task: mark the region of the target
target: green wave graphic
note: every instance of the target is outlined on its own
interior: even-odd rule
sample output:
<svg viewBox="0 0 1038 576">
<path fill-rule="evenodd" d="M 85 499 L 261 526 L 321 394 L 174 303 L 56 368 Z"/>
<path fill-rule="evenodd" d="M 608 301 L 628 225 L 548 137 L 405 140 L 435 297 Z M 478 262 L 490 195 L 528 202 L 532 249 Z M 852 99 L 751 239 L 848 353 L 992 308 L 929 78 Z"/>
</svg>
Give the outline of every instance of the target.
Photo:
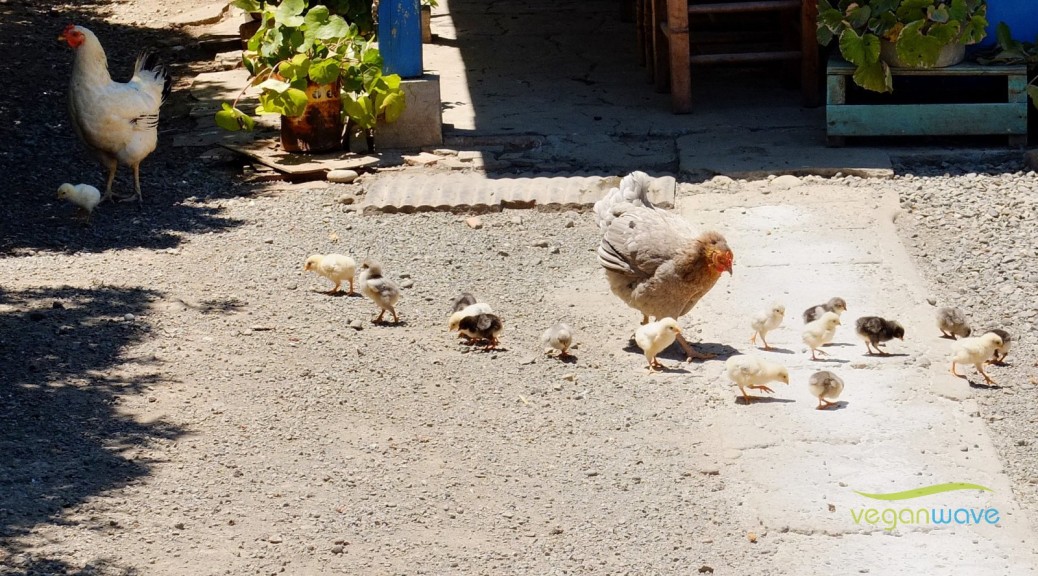
<svg viewBox="0 0 1038 576">
<path fill-rule="evenodd" d="M 868 498 L 879 500 L 892 501 L 912 499 L 916 498 L 945 492 L 961 490 L 973 490 L 992 491 L 991 489 L 980 485 L 969 483 L 944 483 L 905 491 L 885 494 L 877 494 L 854 491 L 855 493 Z"/>
</svg>

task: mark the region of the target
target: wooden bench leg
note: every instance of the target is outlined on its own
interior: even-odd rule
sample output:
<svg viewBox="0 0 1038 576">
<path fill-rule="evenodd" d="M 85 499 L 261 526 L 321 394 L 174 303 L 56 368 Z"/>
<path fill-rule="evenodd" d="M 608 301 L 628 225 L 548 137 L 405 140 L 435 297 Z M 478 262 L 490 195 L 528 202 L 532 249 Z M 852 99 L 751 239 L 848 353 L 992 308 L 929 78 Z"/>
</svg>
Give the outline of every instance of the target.
<svg viewBox="0 0 1038 576">
<path fill-rule="evenodd" d="M 817 0 L 803 0 L 801 11 L 801 83 L 803 106 L 812 108 L 820 105 L 819 66 L 819 48 L 816 32 L 816 24 L 818 11 Z"/>
<path fill-rule="evenodd" d="M 665 93 L 669 91 L 671 86 L 670 78 L 668 38 L 665 33 L 664 26 L 666 26 L 666 0 L 648 0 L 650 4 L 650 15 L 652 51 L 652 59 L 650 65 L 654 67 L 654 77 L 656 93 Z"/>
<path fill-rule="evenodd" d="M 669 72 L 673 112 L 678 114 L 691 113 L 691 91 L 690 54 L 687 0 L 667 0 L 667 33 L 669 60 Z"/>
</svg>

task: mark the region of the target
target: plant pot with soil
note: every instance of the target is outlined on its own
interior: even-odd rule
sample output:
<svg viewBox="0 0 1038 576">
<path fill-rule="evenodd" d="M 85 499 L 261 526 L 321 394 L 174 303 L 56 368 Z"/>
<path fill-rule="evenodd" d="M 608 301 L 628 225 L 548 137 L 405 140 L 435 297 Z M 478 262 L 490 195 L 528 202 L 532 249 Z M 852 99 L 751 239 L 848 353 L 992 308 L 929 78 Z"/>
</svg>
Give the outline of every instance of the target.
<svg viewBox="0 0 1038 576">
<path fill-rule="evenodd" d="M 286 151 L 315 153 L 342 150 L 344 130 L 347 119 L 366 125 L 369 115 L 395 121 L 405 106 L 399 76 L 381 74 L 381 57 L 371 40 L 364 37 L 356 25 L 331 12 L 322 2 L 311 5 L 305 0 L 282 0 L 275 6 L 268 4 L 262 8 L 261 26 L 249 40 L 247 49 L 243 53 L 243 62 L 250 75 L 250 83 L 241 92 L 253 86 L 260 90 L 257 114 L 281 114 L 281 144 Z M 224 103 L 215 118 L 217 126 L 229 130 L 251 130 L 254 126 L 254 118 L 237 108 L 240 96 L 231 103 Z M 252 2 L 259 7 L 255 0 L 236 0 L 236 4 Z"/>
<path fill-rule="evenodd" d="M 867 89 L 879 92 L 889 92 L 893 89 L 890 67 L 921 68 L 945 67 L 960 62 L 964 57 L 966 45 L 977 43 L 985 37 L 987 0 L 839 0 L 831 4 L 829 0 L 818 0 L 817 38 L 820 44 L 827 45 L 837 39 L 841 56 L 857 68 L 852 76 L 855 83 Z"/>
</svg>

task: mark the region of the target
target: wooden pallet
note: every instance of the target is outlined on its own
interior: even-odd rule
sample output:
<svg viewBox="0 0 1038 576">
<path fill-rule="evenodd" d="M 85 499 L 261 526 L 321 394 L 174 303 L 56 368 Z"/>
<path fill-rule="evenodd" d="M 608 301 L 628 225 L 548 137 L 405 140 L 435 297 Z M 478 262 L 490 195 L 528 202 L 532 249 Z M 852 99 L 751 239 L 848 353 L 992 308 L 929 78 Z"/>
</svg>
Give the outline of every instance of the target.
<svg viewBox="0 0 1038 576">
<path fill-rule="evenodd" d="M 893 76 L 954 77 L 981 77 L 1004 76 L 1007 80 L 1006 102 L 987 103 L 877 104 L 846 104 L 847 83 L 854 72 L 855 67 L 838 56 L 832 56 L 827 67 L 827 140 L 829 146 L 843 146 L 847 136 L 936 136 L 959 135 L 1006 135 L 1010 146 L 1021 146 L 1027 143 L 1027 124 L 1026 65 L 994 66 L 965 62 L 945 68 L 927 69 L 890 68 Z"/>
</svg>

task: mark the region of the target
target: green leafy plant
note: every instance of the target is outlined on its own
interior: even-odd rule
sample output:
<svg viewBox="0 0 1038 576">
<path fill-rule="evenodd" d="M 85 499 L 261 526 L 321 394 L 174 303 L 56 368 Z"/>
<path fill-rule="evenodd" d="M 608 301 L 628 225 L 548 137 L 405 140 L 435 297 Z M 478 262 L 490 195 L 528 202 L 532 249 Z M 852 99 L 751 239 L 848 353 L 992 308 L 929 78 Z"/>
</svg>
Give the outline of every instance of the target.
<svg viewBox="0 0 1038 576">
<path fill-rule="evenodd" d="M 243 64 L 250 74 L 250 84 L 243 89 L 242 95 L 251 85 L 261 90 L 256 114 L 278 114 L 293 117 L 303 114 L 307 104 L 306 88 L 310 84 L 332 84 L 338 82 L 342 89 L 341 98 L 343 117 L 357 125 L 372 128 L 379 117 L 391 122 L 398 118 L 405 104 L 398 75 L 383 76 L 381 71 L 382 59 L 377 49 L 355 24 L 332 12 L 326 3 L 310 5 L 306 0 L 284 0 L 262 3 L 257 0 L 234 0 L 234 5 L 244 10 L 261 12 L 262 25 L 248 42 L 247 49 L 243 53 Z M 232 131 L 254 129 L 254 120 L 237 106 L 241 93 L 233 103 L 224 103 L 215 118 L 217 126 Z"/>
<path fill-rule="evenodd" d="M 996 29 L 996 46 L 992 49 L 983 53 L 978 56 L 978 61 L 984 64 L 1006 65 L 1019 64 L 1026 64 L 1028 68 L 1029 82 L 1026 89 L 1032 104 L 1038 109 L 1038 59 L 1038 36 L 1033 43 L 1014 40 L 1010 27 L 1004 22 L 1000 22 Z"/>
<path fill-rule="evenodd" d="M 836 0 L 833 4 L 828 0 L 818 0 L 817 38 L 820 44 L 828 46 L 835 38 L 842 56 L 856 68 L 853 78 L 858 85 L 877 92 L 891 92 L 892 79 L 888 63 L 881 58 L 881 39 L 893 43 L 899 60 L 906 66 L 927 68 L 935 66 L 942 48 L 952 44 L 974 44 L 984 38 L 987 25 L 986 15 L 987 5 L 985 0 Z"/>
</svg>

